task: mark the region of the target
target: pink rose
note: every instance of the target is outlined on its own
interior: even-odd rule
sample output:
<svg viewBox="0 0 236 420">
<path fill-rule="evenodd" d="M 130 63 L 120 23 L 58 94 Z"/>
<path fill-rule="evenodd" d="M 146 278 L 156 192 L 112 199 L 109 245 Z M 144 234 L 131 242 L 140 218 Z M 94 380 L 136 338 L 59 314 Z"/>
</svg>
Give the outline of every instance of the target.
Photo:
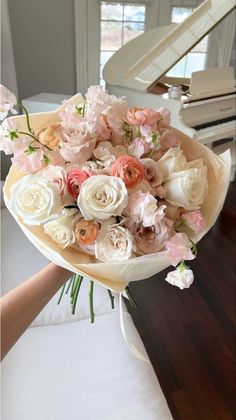
<svg viewBox="0 0 236 420">
<path fill-rule="evenodd" d="M 65 160 L 74 163 L 83 163 L 91 157 L 96 144 L 96 137 L 89 132 L 87 123 L 81 123 L 73 127 L 63 129 L 60 134 L 62 143 L 60 150 L 60 153 Z"/>
<path fill-rule="evenodd" d="M 119 157 L 111 168 L 111 175 L 114 176 L 121 178 L 122 180 L 125 184 L 127 188 L 131 188 L 135 186 L 139 183 L 144 179 L 144 168 L 143 166 L 138 159 L 135 158 L 127 155 L 124 155 Z"/>
<path fill-rule="evenodd" d="M 189 239 L 187 235 L 184 233 L 175 233 L 169 241 L 165 243 L 165 247 L 166 249 L 172 265 L 176 266 L 179 263 L 184 260 L 191 260 L 195 258 L 195 256 L 192 252 L 191 247 L 192 249 L 192 244 Z"/>
<path fill-rule="evenodd" d="M 193 271 L 190 269 L 181 269 L 177 268 L 177 269 L 168 273 L 167 276 L 165 280 L 170 284 L 178 287 L 182 290 L 185 288 L 189 288 L 190 286 L 193 282 L 194 278 Z"/>
<path fill-rule="evenodd" d="M 157 188 L 160 187 L 163 181 L 163 175 L 160 167 L 159 166 L 158 162 L 156 162 L 150 158 L 144 158 L 146 159 L 141 159 L 141 163 L 143 164 L 145 172 L 145 178 L 149 183 L 152 189 L 153 189 L 154 195 L 156 195 Z"/>
<path fill-rule="evenodd" d="M 160 119 L 160 113 L 150 108 L 143 108 L 145 109 L 137 108 L 131 108 L 127 113 L 127 119 L 128 123 L 134 126 L 139 126 L 143 125 L 152 126 L 156 126 L 157 123 Z"/>
<path fill-rule="evenodd" d="M 136 249 L 137 254 L 147 254 L 157 252 L 163 249 L 164 246 L 171 236 L 173 232 L 172 227 L 172 222 L 166 218 L 162 218 L 159 222 L 157 222 L 153 225 L 148 227 L 144 227 L 141 223 L 137 228 L 134 236 L 136 244 L 137 250 Z"/>
<path fill-rule="evenodd" d="M 80 192 L 80 189 L 84 181 L 86 181 L 90 176 L 88 173 L 78 168 L 75 168 L 70 171 L 67 176 L 67 188 L 69 193 L 73 198 L 77 199 L 78 196 Z"/>
<path fill-rule="evenodd" d="M 183 213 L 181 216 L 182 220 L 186 223 L 186 225 L 196 233 L 198 233 L 204 229 L 205 227 L 205 221 L 200 211 L 189 211 L 191 212 Z"/>
<path fill-rule="evenodd" d="M 106 115 L 103 115 L 103 114 L 99 116 L 96 122 L 93 127 L 94 132 L 98 135 L 97 139 L 98 141 L 102 141 L 109 140 L 111 137 L 111 129 L 108 124 Z"/>
<path fill-rule="evenodd" d="M 66 191 L 67 181 L 67 174 L 65 168 L 64 168 L 60 166 L 53 166 L 51 165 L 46 168 L 42 170 L 40 175 L 41 175 L 54 183 L 57 187 L 59 191 L 59 193 L 62 197 L 64 195 Z"/>
<path fill-rule="evenodd" d="M 157 207 L 157 201 L 151 194 L 147 193 L 143 193 L 139 191 L 137 191 L 131 194 L 130 193 L 128 200 L 128 204 L 124 212 L 130 217 L 132 221 L 138 223 L 142 222 L 144 227 L 148 227 L 153 225 L 164 217 L 164 210 L 165 206 Z"/>
<path fill-rule="evenodd" d="M 159 202 L 158 200 L 158 205 L 161 206 L 165 205 L 165 214 L 167 218 L 173 221 L 178 221 L 180 220 L 181 210 L 180 208 L 173 206 L 168 203 L 164 200 L 160 200 Z"/>
</svg>

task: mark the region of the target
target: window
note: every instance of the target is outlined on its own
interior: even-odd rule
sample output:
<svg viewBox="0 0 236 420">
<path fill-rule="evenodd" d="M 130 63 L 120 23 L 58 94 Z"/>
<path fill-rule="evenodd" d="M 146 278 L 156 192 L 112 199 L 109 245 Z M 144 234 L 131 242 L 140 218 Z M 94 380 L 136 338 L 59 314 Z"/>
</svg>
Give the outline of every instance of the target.
<svg viewBox="0 0 236 420">
<path fill-rule="evenodd" d="M 111 56 L 127 42 L 136 37 L 144 32 L 145 28 L 146 8 L 145 4 L 138 4 L 122 2 L 101 1 L 101 23 L 100 58 L 100 84 L 105 86 L 105 82 L 102 77 L 102 71 L 105 64 Z"/>
<path fill-rule="evenodd" d="M 190 79 L 192 72 L 202 70 L 205 68 L 206 64 L 207 51 L 208 43 L 208 36 L 205 36 L 195 47 L 174 66 L 167 74 L 167 76 L 178 77 L 186 77 Z M 193 12 L 194 8 L 192 7 L 172 7 L 171 14 L 171 23 L 181 23 Z"/>
</svg>

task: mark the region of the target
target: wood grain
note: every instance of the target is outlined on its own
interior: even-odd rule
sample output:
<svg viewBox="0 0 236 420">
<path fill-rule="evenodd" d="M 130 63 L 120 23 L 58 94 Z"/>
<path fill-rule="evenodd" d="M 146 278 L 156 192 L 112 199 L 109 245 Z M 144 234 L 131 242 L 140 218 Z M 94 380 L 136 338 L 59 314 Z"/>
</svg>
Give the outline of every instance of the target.
<svg viewBox="0 0 236 420">
<path fill-rule="evenodd" d="M 164 280 L 169 269 L 147 280 L 133 283 L 129 287 L 139 306 L 138 309 L 129 308 L 131 315 L 142 338 L 168 402 L 170 409 L 175 420 L 232 420 L 236 419 L 235 398 L 235 391 L 236 387 L 235 378 L 235 299 L 236 295 L 235 280 L 235 246 L 236 204 L 235 197 L 236 187 L 235 183 L 231 183 L 225 204 L 216 224 L 206 236 L 198 245 L 198 256 L 196 260 L 190 263 L 196 277 L 190 289 L 182 291 L 170 285 Z"/>
</svg>

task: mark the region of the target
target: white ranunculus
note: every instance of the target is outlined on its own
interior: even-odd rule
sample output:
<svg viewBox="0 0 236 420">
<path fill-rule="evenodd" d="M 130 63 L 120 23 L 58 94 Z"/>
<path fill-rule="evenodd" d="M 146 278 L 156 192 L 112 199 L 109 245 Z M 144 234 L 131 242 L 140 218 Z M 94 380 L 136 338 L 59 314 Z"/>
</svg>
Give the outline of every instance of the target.
<svg viewBox="0 0 236 420">
<path fill-rule="evenodd" d="M 95 243 L 95 254 L 96 258 L 104 262 L 112 262 L 121 261 L 129 259 L 132 255 L 133 251 L 133 236 L 128 229 L 123 227 L 119 225 L 114 225 L 112 220 L 112 223 L 107 222 L 102 225 L 99 235 Z"/>
<path fill-rule="evenodd" d="M 182 291 L 185 288 L 189 288 L 190 286 L 193 282 L 194 278 L 193 271 L 190 269 L 181 270 L 177 268 L 177 269 L 168 273 L 166 278 L 165 280 L 172 285 L 179 287 Z"/>
<path fill-rule="evenodd" d="M 47 222 L 59 216 L 62 210 L 61 201 L 57 186 L 44 177 L 29 174 L 22 178 L 12 186 L 9 207 L 12 212 L 17 216 L 20 216 L 25 224 L 32 225 L 39 225 Z"/>
<path fill-rule="evenodd" d="M 65 248 L 71 246 L 75 241 L 74 225 L 73 223 L 74 219 L 74 215 L 66 215 L 68 216 L 63 216 L 49 222 L 44 225 L 44 232 L 52 238 L 52 240 L 58 244 L 60 248 Z"/>
<path fill-rule="evenodd" d="M 108 220 L 112 216 L 121 215 L 128 202 L 128 193 L 124 183 L 120 178 L 106 175 L 97 175 L 89 178 L 82 184 L 78 198 L 78 205 L 83 216 L 87 220 L 92 220 L 94 219 L 100 221 Z"/>
<path fill-rule="evenodd" d="M 207 189 L 207 167 L 202 165 L 203 166 L 195 167 L 176 173 L 173 173 L 166 181 L 163 186 L 167 189 L 167 194 L 165 198 L 166 202 L 174 206 L 178 207 L 182 207 L 187 210 L 197 210 L 204 201 L 206 195 Z"/>
<path fill-rule="evenodd" d="M 185 155 L 183 153 L 182 148 L 181 150 L 179 146 L 177 147 L 173 147 L 168 150 L 158 161 L 158 165 L 162 172 L 164 180 L 165 179 L 170 176 L 173 172 L 177 172 L 181 171 L 186 168 L 185 167 L 187 162 Z"/>
</svg>

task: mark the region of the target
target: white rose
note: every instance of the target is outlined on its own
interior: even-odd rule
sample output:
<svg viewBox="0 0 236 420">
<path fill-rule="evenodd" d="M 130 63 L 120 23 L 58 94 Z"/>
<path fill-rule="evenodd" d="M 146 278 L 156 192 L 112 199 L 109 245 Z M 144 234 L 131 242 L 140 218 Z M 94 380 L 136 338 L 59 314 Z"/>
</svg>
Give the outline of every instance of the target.
<svg viewBox="0 0 236 420">
<path fill-rule="evenodd" d="M 74 216 L 72 215 L 63 216 L 49 222 L 44 225 L 44 232 L 52 238 L 52 240 L 58 244 L 60 248 L 65 248 L 71 246 L 75 241 L 75 234 L 73 229 L 74 227 L 73 220 L 74 222 Z"/>
<path fill-rule="evenodd" d="M 128 194 L 124 182 L 120 178 L 106 175 L 97 175 L 89 178 L 82 184 L 78 198 L 78 205 L 83 216 L 87 220 L 91 220 L 95 219 L 99 221 L 108 220 L 112 216 L 121 215 L 128 202 Z"/>
<path fill-rule="evenodd" d="M 185 156 L 183 153 L 182 149 L 179 148 L 181 147 L 171 147 L 158 161 L 158 165 L 162 172 L 164 179 L 165 179 L 170 176 L 173 172 L 178 172 L 184 169 L 186 165 L 187 161 Z"/>
<path fill-rule="evenodd" d="M 112 262 L 121 261 L 129 259 L 132 255 L 133 251 L 133 237 L 129 230 L 119 225 L 105 223 L 101 228 L 99 235 L 95 243 L 95 254 L 96 258 L 104 262 Z"/>
<path fill-rule="evenodd" d="M 167 203 L 177 207 L 182 207 L 187 210 L 195 210 L 199 209 L 205 198 L 207 190 L 207 166 L 202 166 L 200 167 L 192 168 L 177 173 L 173 173 L 166 181 L 164 185 L 167 191 L 165 199 Z"/>
<path fill-rule="evenodd" d="M 166 278 L 165 280 L 172 285 L 179 287 L 182 291 L 185 288 L 189 288 L 190 286 L 193 282 L 194 278 L 193 271 L 190 269 L 181 270 L 177 268 L 177 269 L 168 273 Z"/>
<path fill-rule="evenodd" d="M 61 201 L 56 185 L 44 177 L 29 174 L 25 176 L 12 186 L 11 190 L 11 194 L 9 207 L 15 215 L 20 216 L 25 224 L 32 225 L 39 225 L 55 218 L 59 216 L 62 210 Z"/>
</svg>

